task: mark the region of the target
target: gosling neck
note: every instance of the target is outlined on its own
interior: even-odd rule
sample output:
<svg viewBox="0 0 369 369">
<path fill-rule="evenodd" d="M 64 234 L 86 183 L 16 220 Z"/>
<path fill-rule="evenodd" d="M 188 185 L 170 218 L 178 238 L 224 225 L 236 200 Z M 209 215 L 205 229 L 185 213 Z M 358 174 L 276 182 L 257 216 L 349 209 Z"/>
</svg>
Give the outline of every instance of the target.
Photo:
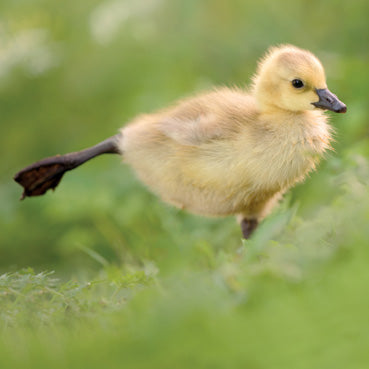
<svg viewBox="0 0 369 369">
<path fill-rule="evenodd" d="M 324 120 L 324 122 L 326 118 L 323 112 L 318 110 L 301 110 L 295 111 L 289 110 L 273 105 L 263 105 L 259 110 L 260 118 L 267 122 L 271 122 L 278 124 L 291 122 L 291 123 L 295 124 L 299 122 L 304 125 L 307 123 L 312 122 Z"/>
</svg>

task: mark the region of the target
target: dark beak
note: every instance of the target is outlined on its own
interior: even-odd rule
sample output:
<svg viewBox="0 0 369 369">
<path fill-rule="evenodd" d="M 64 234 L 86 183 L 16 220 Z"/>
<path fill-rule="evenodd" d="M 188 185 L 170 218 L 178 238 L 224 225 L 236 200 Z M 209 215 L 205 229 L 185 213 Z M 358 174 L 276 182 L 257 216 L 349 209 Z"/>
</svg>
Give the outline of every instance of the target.
<svg viewBox="0 0 369 369">
<path fill-rule="evenodd" d="M 332 93 L 327 89 L 316 89 L 316 93 L 317 93 L 319 97 L 319 101 L 317 102 L 312 103 L 314 106 L 318 108 L 330 110 L 339 113 L 344 113 L 348 110 L 347 109 L 346 105 L 337 98 L 337 96 Z"/>
</svg>

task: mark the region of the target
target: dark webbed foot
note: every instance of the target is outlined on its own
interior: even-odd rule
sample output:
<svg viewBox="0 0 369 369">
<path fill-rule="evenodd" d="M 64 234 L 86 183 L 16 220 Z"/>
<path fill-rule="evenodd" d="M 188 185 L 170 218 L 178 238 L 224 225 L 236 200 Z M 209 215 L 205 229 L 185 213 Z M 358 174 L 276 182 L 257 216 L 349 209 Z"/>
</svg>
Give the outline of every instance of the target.
<svg viewBox="0 0 369 369">
<path fill-rule="evenodd" d="M 23 169 L 15 175 L 14 180 L 24 188 L 22 198 L 42 195 L 50 189 L 55 189 L 63 177 L 64 173 L 77 167 L 89 160 L 101 154 L 110 153 L 119 154 L 120 152 L 117 143 L 120 137 L 120 133 L 92 147 L 78 152 L 55 156 L 41 160 Z"/>
<path fill-rule="evenodd" d="M 25 168 L 14 176 L 14 180 L 20 184 L 24 189 L 21 199 L 26 197 L 43 195 L 48 189 L 55 189 L 61 180 L 65 172 L 72 168 L 71 162 L 67 161 L 65 156 L 56 156 L 54 157 L 48 158 L 35 163 Z"/>
<path fill-rule="evenodd" d="M 243 236 L 245 239 L 249 239 L 254 231 L 257 227 L 258 225 L 258 221 L 255 219 L 251 219 L 243 218 L 240 224 Z"/>
</svg>

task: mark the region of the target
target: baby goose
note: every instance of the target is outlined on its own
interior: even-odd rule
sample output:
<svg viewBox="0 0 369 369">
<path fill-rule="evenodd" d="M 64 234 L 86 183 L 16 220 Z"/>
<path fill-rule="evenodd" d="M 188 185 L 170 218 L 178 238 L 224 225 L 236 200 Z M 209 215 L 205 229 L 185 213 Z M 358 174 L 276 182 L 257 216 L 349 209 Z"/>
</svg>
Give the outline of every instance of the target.
<svg viewBox="0 0 369 369">
<path fill-rule="evenodd" d="M 340 113 L 346 112 L 346 106 L 327 89 L 324 67 L 311 52 L 289 45 L 271 48 L 260 62 L 250 91 L 233 88 L 220 88 L 198 96 L 180 101 L 172 107 L 152 114 L 141 115 L 121 129 L 120 133 L 91 148 L 75 153 L 44 159 L 20 171 L 14 178 L 24 187 L 23 197 L 41 195 L 49 189 L 57 186 L 65 171 L 73 169 L 91 158 L 104 153 L 115 153 L 123 155 L 124 161 L 133 168 L 140 180 L 164 201 L 197 214 L 212 216 L 237 215 L 244 237 L 248 239 L 259 223 L 271 210 L 281 197 L 283 193 L 314 169 L 323 153 L 330 148 L 331 129 L 321 108 Z"/>
</svg>

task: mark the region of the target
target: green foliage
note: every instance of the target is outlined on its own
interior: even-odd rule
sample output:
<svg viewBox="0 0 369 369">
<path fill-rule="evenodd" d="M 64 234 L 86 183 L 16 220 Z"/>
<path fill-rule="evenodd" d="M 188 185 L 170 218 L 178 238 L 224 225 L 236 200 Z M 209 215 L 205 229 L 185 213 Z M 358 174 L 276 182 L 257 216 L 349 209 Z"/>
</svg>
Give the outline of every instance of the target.
<svg viewBox="0 0 369 369">
<path fill-rule="evenodd" d="M 367 97 L 369 93 L 367 1 L 240 1 L 121 0 L 72 2 L 8 0 L 0 3 L 0 208 L 0 368 L 191 368 L 334 368 L 367 369 L 369 362 L 367 346 L 369 327 L 368 317 L 369 201 L 369 146 Z M 166 206 L 145 190 L 117 158 L 103 157 L 66 176 L 54 194 L 19 202 L 20 188 L 10 179 L 20 168 L 42 157 L 85 148 L 111 135 L 137 114 L 160 108 L 181 97 L 217 84 L 247 84 L 259 58 L 268 46 L 280 43 L 291 43 L 314 51 L 325 64 L 329 88 L 349 106 L 347 115 L 331 115 L 336 131 L 335 150 L 311 177 L 288 194 L 278 209 L 263 223 L 253 239 L 242 243 L 235 219 L 203 219 Z"/>
<path fill-rule="evenodd" d="M 18 272 L 5 274 L 0 277 L 0 287 L 1 319 L 5 329 L 9 327 L 26 326 L 33 328 L 53 325 L 59 323 L 70 323 L 75 320 L 96 318 L 96 316 L 105 312 L 111 312 L 123 306 L 130 297 L 133 289 L 138 290 L 153 283 L 153 270 L 132 270 L 128 272 L 111 267 L 107 267 L 105 271 L 99 275 L 98 279 L 83 283 L 72 281 L 64 283 L 53 277 L 54 272 L 44 272 L 36 274 L 33 270 L 29 268 Z"/>
<path fill-rule="evenodd" d="M 0 276 L 1 315 L 3 328 L 3 343 L 0 347 L 1 368 L 28 367 L 93 367 L 131 367 L 186 368 L 190 365 L 200 368 L 214 367 L 257 368 L 281 367 L 286 368 L 336 367 L 365 368 L 368 362 L 367 350 L 368 330 L 367 309 L 369 301 L 365 292 L 369 281 L 367 269 L 369 228 L 368 163 L 359 157 L 344 174 L 340 174 L 340 194 L 325 207 L 319 209 L 310 220 L 305 221 L 296 214 L 296 209 L 279 211 L 266 221 L 254 239 L 245 242 L 237 251 L 218 250 L 206 243 L 198 244 L 185 254 L 179 250 L 166 261 L 176 265 L 174 270 L 160 270 L 150 261 L 140 267 L 129 265 L 119 268 L 106 264 L 97 277 L 89 282 L 60 282 L 50 273 L 35 274 L 31 269 Z M 170 258 L 184 258 L 180 265 Z"/>
</svg>

